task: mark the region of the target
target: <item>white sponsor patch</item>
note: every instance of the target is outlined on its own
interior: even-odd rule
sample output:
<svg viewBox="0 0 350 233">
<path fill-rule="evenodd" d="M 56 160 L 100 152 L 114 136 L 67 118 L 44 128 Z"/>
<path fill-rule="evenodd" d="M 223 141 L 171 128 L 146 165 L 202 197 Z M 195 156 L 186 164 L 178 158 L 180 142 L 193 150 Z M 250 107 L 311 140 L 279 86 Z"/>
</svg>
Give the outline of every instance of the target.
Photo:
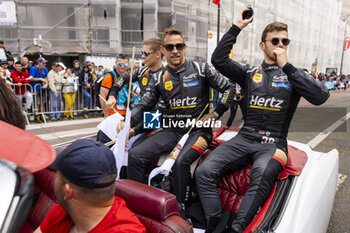
<svg viewBox="0 0 350 233">
<path fill-rule="evenodd" d="M 237 135 L 239 133 L 236 131 L 227 130 L 218 137 L 217 136 L 217 140 L 223 141 L 227 141 L 231 139 Z"/>
</svg>

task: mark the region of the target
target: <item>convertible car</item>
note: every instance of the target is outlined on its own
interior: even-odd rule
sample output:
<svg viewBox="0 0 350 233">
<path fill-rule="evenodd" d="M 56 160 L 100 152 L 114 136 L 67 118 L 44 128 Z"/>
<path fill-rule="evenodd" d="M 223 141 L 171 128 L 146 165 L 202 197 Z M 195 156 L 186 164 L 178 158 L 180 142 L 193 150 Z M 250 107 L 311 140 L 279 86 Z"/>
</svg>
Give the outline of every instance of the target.
<svg viewBox="0 0 350 233">
<path fill-rule="evenodd" d="M 326 232 L 332 209 L 336 188 L 338 169 L 338 153 L 335 149 L 327 153 L 313 152 L 307 145 L 290 141 L 288 162 L 285 168 L 281 173 L 268 200 L 245 231 L 250 232 L 303 233 L 319 233 Z M 33 232 L 40 224 L 57 201 L 54 192 L 53 185 L 56 173 L 46 167 L 55 159 L 55 150 L 45 141 L 29 133 L 0 121 L 1 154 L 0 159 L 0 177 L 2 184 L 6 184 L 0 194 L 0 232 Z M 147 232 L 163 233 L 178 232 L 193 232 L 192 226 L 186 221 L 181 218 L 175 196 L 159 189 L 129 180 L 117 180 L 116 194 L 124 199 L 129 207 L 139 218 L 146 227 Z M 222 203 L 223 210 L 237 213 L 241 201 L 249 185 L 250 165 L 240 170 L 226 175 L 218 180 L 217 185 Z M 209 150 L 204 153 L 198 162 L 197 166 L 206 158 L 215 147 L 236 135 L 239 129 L 223 127 L 214 130 L 213 135 L 214 140 Z"/>
</svg>

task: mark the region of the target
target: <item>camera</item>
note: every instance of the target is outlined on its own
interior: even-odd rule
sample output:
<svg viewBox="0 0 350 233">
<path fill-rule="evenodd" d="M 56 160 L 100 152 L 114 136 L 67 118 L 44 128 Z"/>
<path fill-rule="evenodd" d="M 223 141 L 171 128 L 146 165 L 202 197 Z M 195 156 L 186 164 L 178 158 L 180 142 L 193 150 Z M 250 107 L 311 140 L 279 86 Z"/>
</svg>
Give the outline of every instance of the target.
<svg viewBox="0 0 350 233">
<path fill-rule="evenodd" d="M 243 20 L 244 20 L 248 19 L 252 17 L 254 13 L 253 10 L 249 4 L 248 7 L 247 5 L 248 10 L 245 10 L 242 15 Z"/>
</svg>

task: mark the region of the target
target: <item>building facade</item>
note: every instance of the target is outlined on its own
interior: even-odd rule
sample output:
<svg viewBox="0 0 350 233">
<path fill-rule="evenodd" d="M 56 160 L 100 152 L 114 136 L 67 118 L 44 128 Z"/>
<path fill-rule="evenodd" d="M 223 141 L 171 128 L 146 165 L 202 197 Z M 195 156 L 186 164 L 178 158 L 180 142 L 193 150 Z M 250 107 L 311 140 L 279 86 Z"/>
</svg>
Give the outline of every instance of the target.
<svg viewBox="0 0 350 233">
<path fill-rule="evenodd" d="M 82 61 L 85 56 L 96 56 L 113 57 L 117 54 L 122 52 L 130 55 L 134 46 L 140 51 L 143 40 L 155 36 L 161 36 L 164 29 L 170 26 L 175 26 L 183 32 L 187 48 L 186 56 L 191 59 L 207 62 L 208 30 L 217 31 L 217 19 L 218 13 L 217 6 L 209 0 L 86 0 L 63 0 L 59 1 L 39 0 L 12 0 L 15 6 L 17 24 L 7 25 L 0 25 L 0 35 L 8 49 L 18 56 L 22 55 L 37 56 L 41 50 L 33 40 L 41 35 L 42 39 L 51 42 L 51 47 L 47 45 L 41 49 L 44 56 L 78 58 Z M 221 0 L 220 17 L 220 32 L 224 33 L 228 30 L 234 19 L 246 5 L 251 5 L 254 10 L 254 21 L 246 28 L 241 33 L 233 50 L 234 59 L 239 62 L 259 65 L 263 59 L 263 55 L 259 48 L 259 44 L 262 31 L 267 24 L 273 21 L 281 21 L 289 24 L 289 35 L 291 42 L 289 49 L 289 60 L 298 67 L 303 67 L 311 71 L 325 72 L 327 68 L 336 68 L 339 74 L 344 37 L 345 33 L 346 17 L 341 16 L 343 1 L 339 0 L 266 0 L 262 1 L 252 0 Z M 350 74 L 349 54 L 344 53 L 343 73 Z M 136 52 L 136 58 L 140 58 L 140 53 Z"/>
</svg>

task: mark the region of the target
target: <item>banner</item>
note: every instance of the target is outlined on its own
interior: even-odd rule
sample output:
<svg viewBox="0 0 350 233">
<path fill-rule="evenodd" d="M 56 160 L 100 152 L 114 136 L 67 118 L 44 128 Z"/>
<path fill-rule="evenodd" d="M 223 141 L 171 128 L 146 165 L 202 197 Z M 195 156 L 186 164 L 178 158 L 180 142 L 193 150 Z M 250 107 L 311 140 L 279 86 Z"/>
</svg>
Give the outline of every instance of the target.
<svg viewBox="0 0 350 233">
<path fill-rule="evenodd" d="M 14 2 L 2 1 L 0 1 L 0 25 L 3 26 L 15 26 L 17 25 L 16 10 L 16 6 Z"/>
</svg>

